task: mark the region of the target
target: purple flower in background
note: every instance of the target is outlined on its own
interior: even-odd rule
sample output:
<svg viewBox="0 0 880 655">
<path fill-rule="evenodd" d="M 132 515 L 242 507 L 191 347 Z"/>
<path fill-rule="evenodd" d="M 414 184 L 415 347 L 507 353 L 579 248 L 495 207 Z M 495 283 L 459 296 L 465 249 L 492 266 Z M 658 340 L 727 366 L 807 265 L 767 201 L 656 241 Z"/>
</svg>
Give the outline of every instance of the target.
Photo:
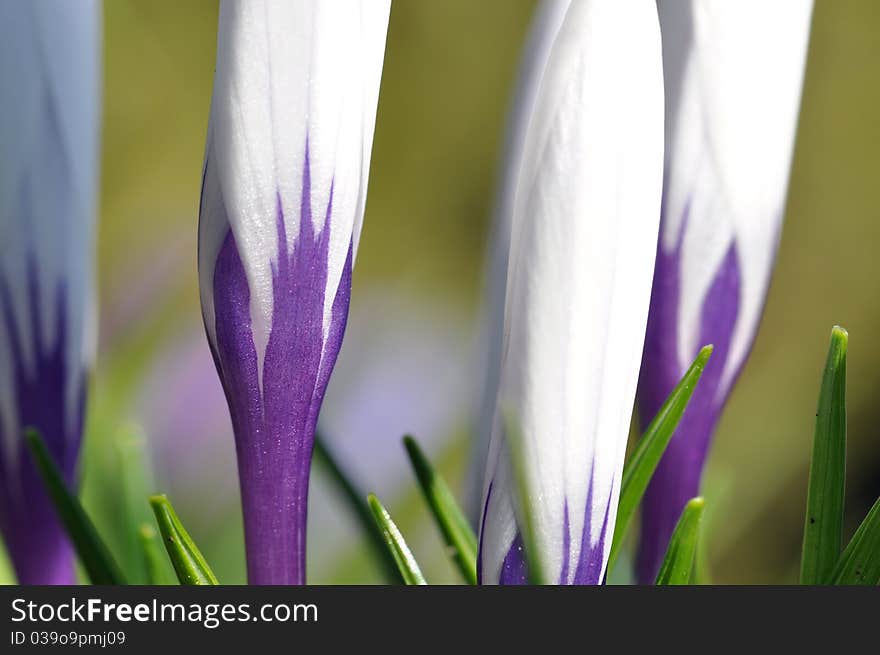
<svg viewBox="0 0 880 655">
<path fill-rule="evenodd" d="M 142 386 L 143 391 L 138 414 L 148 436 L 153 469 L 159 488 L 175 499 L 175 505 L 182 514 L 189 515 L 188 528 L 199 529 L 208 526 L 216 531 L 222 525 L 229 524 L 228 515 L 238 510 L 238 494 L 232 434 L 224 395 L 217 383 L 216 369 L 203 334 L 188 330 L 169 343 L 156 358 Z"/>
<path fill-rule="evenodd" d="M 0 5 L 0 265 L 0 530 L 20 584 L 72 584 L 75 580 L 73 551 L 24 444 L 23 432 L 28 426 L 38 429 L 69 485 L 74 486 L 83 426 L 87 377 L 94 355 L 94 311 L 93 262 L 99 147 L 100 59 L 100 5 L 91 1 L 57 3 L 46 0 L 23 2 L 1 0 Z"/>
<path fill-rule="evenodd" d="M 597 584 L 603 580 L 616 514 L 617 500 L 646 324 L 659 225 L 663 156 L 663 90 L 660 35 L 655 4 L 651 1 L 627 3 L 580 0 L 568 6 L 541 77 L 521 153 L 513 206 L 499 390 L 485 481 L 478 573 L 482 583 L 517 584 L 527 580 L 522 549 L 521 512 L 511 470 L 507 439 L 515 439 L 523 460 L 529 513 L 533 518 L 539 558 L 546 581 L 564 584 Z M 505 434 L 501 414 L 511 413 L 517 424 L 517 434 Z"/>
<path fill-rule="evenodd" d="M 352 269 L 362 222 L 390 1 L 370 0 L 348 3 L 344 10 L 329 0 L 290 2 L 223 0 L 220 9 L 216 72 L 206 150 L 199 228 L 199 272 L 203 314 L 207 334 L 229 407 L 235 435 L 243 511 L 249 582 L 253 584 L 301 584 L 305 582 L 305 536 L 309 472 L 315 428 L 324 392 L 341 344 L 348 311 Z"/>
<path fill-rule="evenodd" d="M 782 3 L 715 0 L 659 1 L 666 91 L 666 148 L 663 210 L 653 292 L 638 397 L 642 425 L 649 423 L 703 344 L 715 344 L 714 354 L 650 485 L 643 505 L 638 574 L 641 583 L 652 583 L 674 527 L 687 500 L 698 495 L 703 465 L 717 420 L 751 348 L 763 308 L 780 233 L 800 99 L 812 4 L 811 0 L 794 0 Z"/>
</svg>

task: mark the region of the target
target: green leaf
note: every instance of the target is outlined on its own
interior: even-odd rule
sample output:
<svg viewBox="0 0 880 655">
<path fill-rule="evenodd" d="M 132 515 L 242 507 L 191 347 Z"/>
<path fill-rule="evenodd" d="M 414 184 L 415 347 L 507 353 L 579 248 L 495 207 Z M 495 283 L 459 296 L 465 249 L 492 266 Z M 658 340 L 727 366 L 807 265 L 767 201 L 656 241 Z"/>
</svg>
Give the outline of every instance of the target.
<svg viewBox="0 0 880 655">
<path fill-rule="evenodd" d="M 840 558 L 832 576 L 833 584 L 838 585 L 880 585 L 880 499 L 879 497 L 859 527 Z"/>
<path fill-rule="evenodd" d="M 624 468 L 614 533 L 608 564 L 608 570 L 612 568 L 620 552 L 627 531 L 638 506 L 670 440 L 673 435 L 712 354 L 713 346 L 707 345 L 701 349 L 697 356 L 678 384 L 673 390 L 647 428 Z"/>
<path fill-rule="evenodd" d="M 138 536 L 143 556 L 146 581 L 147 585 L 163 585 L 170 584 L 166 575 L 167 559 L 162 552 L 158 542 L 156 531 L 152 526 L 145 524 L 140 526 L 138 532 Z"/>
<path fill-rule="evenodd" d="M 697 551 L 695 555 L 695 562 L 693 572 L 693 576 L 691 584 L 705 586 L 712 585 L 712 577 L 709 565 L 709 540 L 705 537 L 708 525 L 712 521 L 703 519 L 700 529 L 702 531 L 698 536 Z M 717 508 L 717 501 L 712 505 Z"/>
<path fill-rule="evenodd" d="M 181 523 L 170 502 L 165 495 L 153 495 L 149 500 L 154 513 L 167 552 L 180 583 L 184 585 L 218 585 L 218 581 L 202 554 Z"/>
<path fill-rule="evenodd" d="M 468 521 L 444 479 L 434 469 L 412 436 L 405 436 L 403 441 L 425 498 L 433 514 L 439 528 L 454 559 L 466 581 L 473 586 L 477 584 L 476 562 L 477 554 L 477 538 Z"/>
<path fill-rule="evenodd" d="M 374 517 L 376 524 L 381 530 L 387 547 L 394 559 L 405 584 L 410 585 L 426 585 L 427 583 L 416 561 L 398 528 L 386 510 L 375 495 L 371 494 L 368 497 L 368 504 Z"/>
<path fill-rule="evenodd" d="M 363 500 L 364 496 L 351 481 L 350 476 L 344 472 L 320 435 L 316 435 L 314 446 L 314 456 L 317 462 L 326 470 L 341 492 L 354 516 L 360 524 L 364 533 L 368 538 L 368 542 L 388 581 L 397 584 L 404 582 L 402 578 L 396 561 L 386 546 L 382 531 L 377 526 L 369 506 Z"/>
<path fill-rule="evenodd" d="M 520 534 L 523 544 L 523 553 L 531 585 L 544 585 L 546 579 L 544 575 L 537 538 L 536 525 L 532 504 L 529 500 L 534 497 L 530 492 L 526 468 L 526 459 L 522 445 L 524 441 L 518 422 L 512 409 L 508 407 L 503 407 L 502 414 L 505 430 L 505 437 L 510 457 L 511 466 L 514 478 L 514 490 L 521 523 L 520 528 Z"/>
<path fill-rule="evenodd" d="M 836 325 L 832 330 L 818 403 L 804 529 L 800 582 L 805 585 L 829 584 L 841 553 L 845 482 L 846 425 L 846 357 L 848 338 L 847 331 Z"/>
<path fill-rule="evenodd" d="M 672 535 L 665 555 L 656 579 L 655 585 L 686 585 L 690 584 L 694 566 L 701 521 L 705 504 L 703 498 L 697 497 L 689 501 L 686 505 Z"/>
<path fill-rule="evenodd" d="M 107 547 L 95 528 L 78 499 L 67 487 L 63 477 L 39 433 L 31 427 L 25 430 L 25 440 L 60 520 L 66 531 L 92 584 L 125 585 L 125 578 Z"/>
<path fill-rule="evenodd" d="M 116 473 L 113 481 L 117 484 L 113 488 L 117 490 L 112 524 L 118 531 L 114 550 L 120 559 L 120 564 L 126 572 L 131 584 L 143 584 L 148 581 L 148 573 L 145 568 L 142 540 L 140 534 L 142 524 L 151 522 L 151 513 L 149 508 L 143 501 L 154 485 L 148 481 L 149 464 L 147 463 L 146 440 L 140 426 L 128 423 L 117 430 L 112 439 L 112 454 L 115 454 L 114 469 Z M 113 539 L 109 533 L 105 533 L 108 539 Z"/>
</svg>

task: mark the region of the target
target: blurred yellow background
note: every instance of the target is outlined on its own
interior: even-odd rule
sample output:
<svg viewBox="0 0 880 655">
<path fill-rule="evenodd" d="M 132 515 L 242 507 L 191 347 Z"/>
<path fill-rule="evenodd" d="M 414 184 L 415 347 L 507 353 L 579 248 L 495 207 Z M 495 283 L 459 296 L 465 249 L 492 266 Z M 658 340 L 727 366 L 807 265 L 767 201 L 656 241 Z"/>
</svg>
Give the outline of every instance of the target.
<svg viewBox="0 0 880 655">
<path fill-rule="evenodd" d="M 122 509 L 136 521 L 150 519 L 142 494 L 178 475 L 173 488 L 192 492 L 196 500 L 171 496 L 225 583 L 245 580 L 228 419 L 203 341 L 196 275 L 197 206 L 215 49 L 217 5 L 204 0 L 113 0 L 105 4 L 105 86 L 100 241 L 101 345 L 83 473 L 86 501 L 122 559 L 138 559 L 136 545 L 118 522 Z M 839 323 L 850 331 L 847 529 L 851 531 L 880 493 L 880 410 L 874 395 L 880 388 L 880 342 L 871 342 L 880 326 L 880 4 L 872 0 L 816 1 L 796 154 L 780 253 L 764 319 L 753 354 L 722 420 L 707 475 L 709 565 L 715 582 L 774 583 L 796 581 L 816 398 L 831 326 Z M 343 352 L 361 386 L 340 382 L 325 411 L 344 414 L 355 395 L 365 408 L 348 422 L 369 421 L 381 410 L 369 401 L 371 367 L 391 366 L 388 375 L 431 381 L 435 362 L 458 362 L 443 372 L 443 385 L 425 388 L 411 403 L 413 430 L 420 426 L 419 403 L 432 394 L 430 409 L 449 438 L 437 437 L 427 447 L 464 494 L 468 428 L 481 375 L 474 356 L 488 223 L 505 117 L 533 2 L 525 0 L 393 0 L 367 208 L 354 282 L 353 319 Z M 310 533 L 310 582 L 370 582 L 378 579 L 344 508 L 320 479 L 313 486 L 315 510 Z M 365 489 L 387 489 L 389 509 L 397 516 L 432 582 L 456 582 L 401 454 L 390 470 L 384 454 L 358 474 Z M 189 432 L 177 434 L 161 392 L 175 373 L 157 361 L 186 362 L 189 351 L 203 374 L 204 403 L 196 390 L 187 395 L 187 425 L 213 433 L 195 442 Z M 407 362 L 381 360 L 408 355 L 382 343 L 372 361 L 357 350 L 370 347 L 367 331 L 402 328 L 381 323 L 399 315 L 411 331 L 413 357 Z M 155 473 L 126 473 L 140 446 Z M 174 444 L 196 456 L 192 469 L 175 470 Z M 381 434 L 382 448 L 396 448 L 401 434 Z M 372 452 L 367 428 L 353 449 Z M 436 358 L 419 359 L 421 337 Z"/>
</svg>

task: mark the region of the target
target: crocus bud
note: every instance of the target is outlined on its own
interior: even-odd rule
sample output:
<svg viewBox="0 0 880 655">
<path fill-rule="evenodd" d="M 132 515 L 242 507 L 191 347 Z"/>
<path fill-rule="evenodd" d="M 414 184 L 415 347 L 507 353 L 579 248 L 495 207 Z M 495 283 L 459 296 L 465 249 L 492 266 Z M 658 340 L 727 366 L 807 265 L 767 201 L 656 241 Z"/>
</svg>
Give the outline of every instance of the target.
<svg viewBox="0 0 880 655">
<path fill-rule="evenodd" d="M 309 471 L 315 427 L 327 382 L 340 348 L 347 317 L 352 269 L 362 222 L 390 2 L 386 0 L 362 0 L 341 6 L 331 0 L 222 0 L 220 8 L 216 72 L 207 140 L 199 225 L 199 271 L 203 316 L 209 341 L 230 410 L 235 435 L 242 499 L 249 582 L 256 584 L 302 584 L 305 580 L 305 536 Z"/>
<path fill-rule="evenodd" d="M 24 429 L 37 428 L 69 486 L 74 486 L 83 427 L 87 377 L 94 355 L 94 240 L 99 152 L 100 60 L 100 4 L 89 0 L 70 2 L 1 0 L 0 5 L 0 245 L 0 530 L 20 584 L 69 584 L 75 582 L 73 552 L 24 442 Z"/>
<path fill-rule="evenodd" d="M 659 0 L 666 90 L 666 146 L 663 214 L 639 395 L 639 407 L 643 426 L 652 419 L 703 344 L 714 344 L 714 353 L 650 485 L 643 505 L 641 543 L 638 561 L 639 579 L 645 584 L 653 581 L 676 522 L 687 501 L 698 494 L 703 465 L 717 420 L 751 348 L 763 309 L 780 234 L 799 105 L 812 6 L 811 0 L 766 3 L 759 0 Z"/>
<path fill-rule="evenodd" d="M 507 275 L 512 217 L 517 180 L 528 125 L 536 99 L 539 86 L 555 39 L 571 0 L 541 0 L 536 9 L 525 45 L 510 113 L 507 122 L 496 196 L 492 212 L 490 241 L 485 276 L 483 315 L 479 344 L 483 374 L 480 402 L 476 422 L 469 476 L 468 505 L 469 513 L 478 519 L 480 512 L 481 492 L 494 419 L 499 382 Z"/>
<path fill-rule="evenodd" d="M 624 456 L 644 337 L 659 224 L 663 155 L 663 90 L 660 36 L 655 3 L 649 0 L 630 1 L 578 0 L 567 8 L 539 86 L 522 153 L 514 203 L 499 393 L 485 486 L 478 569 L 482 583 L 520 583 L 528 580 L 523 553 L 523 509 L 531 518 L 536 552 L 529 558 L 540 562 L 544 581 L 565 584 L 595 584 L 602 581 L 611 544 Z M 516 451 L 523 473 L 514 477 L 510 453 Z M 515 487 L 522 480 L 526 494 Z"/>
</svg>

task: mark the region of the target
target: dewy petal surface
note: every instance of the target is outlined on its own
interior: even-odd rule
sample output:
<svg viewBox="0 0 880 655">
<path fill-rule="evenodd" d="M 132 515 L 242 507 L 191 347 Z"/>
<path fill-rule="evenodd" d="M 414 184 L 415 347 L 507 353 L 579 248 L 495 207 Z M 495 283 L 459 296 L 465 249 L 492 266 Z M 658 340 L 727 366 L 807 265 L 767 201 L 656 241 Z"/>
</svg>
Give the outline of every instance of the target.
<svg viewBox="0 0 880 655">
<path fill-rule="evenodd" d="M 515 196 L 508 275 L 500 387 L 485 486 L 479 564 L 482 583 L 524 582 L 521 535 L 506 438 L 500 417 L 509 411 L 517 423 L 531 515 L 545 580 L 563 584 L 598 584 L 604 577 L 642 348 L 658 234 L 663 154 L 663 93 L 659 27 L 654 2 L 571 2 L 552 48 L 529 125 Z"/>
<path fill-rule="evenodd" d="M 98 174 L 101 34 L 100 9 L 98 2 L 60 3 L 43 0 L 28 2 L 0 1 L 0 95 L 4 100 L 0 118 L 0 529 L 19 582 L 26 584 L 69 584 L 75 581 L 72 550 L 24 444 L 23 429 L 36 427 L 70 486 L 76 486 L 76 468 L 82 435 L 87 376 L 94 357 L 94 233 Z"/>
<path fill-rule="evenodd" d="M 702 345 L 715 344 L 714 354 L 646 495 L 639 563 L 641 582 L 652 582 L 675 524 L 687 500 L 698 495 L 702 469 L 716 423 L 754 340 L 767 292 L 781 230 L 790 163 L 793 150 L 812 7 L 812 0 L 771 3 L 748 0 L 731 3 L 720 0 L 658 1 L 663 43 L 666 90 L 666 155 L 661 235 L 639 396 L 642 425 L 648 424 Z"/>
<path fill-rule="evenodd" d="M 257 584 L 302 584 L 305 580 L 305 533 L 309 471 L 315 426 L 326 386 L 340 347 L 348 312 L 352 269 L 362 221 L 390 2 L 352 2 L 341 12 L 337 3 L 323 0 L 292 2 L 223 0 L 220 11 L 215 82 L 209 126 L 200 213 L 199 270 L 203 314 L 208 337 L 230 409 L 236 440 L 250 582 Z"/>
</svg>

